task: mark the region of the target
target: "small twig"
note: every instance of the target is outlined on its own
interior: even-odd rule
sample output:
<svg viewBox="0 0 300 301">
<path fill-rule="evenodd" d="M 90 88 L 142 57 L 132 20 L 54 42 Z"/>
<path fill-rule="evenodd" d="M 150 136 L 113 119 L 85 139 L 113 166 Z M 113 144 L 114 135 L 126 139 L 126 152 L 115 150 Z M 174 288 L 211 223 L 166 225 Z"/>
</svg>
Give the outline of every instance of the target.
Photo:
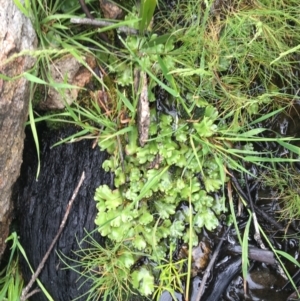
<svg viewBox="0 0 300 301">
<path fill-rule="evenodd" d="M 32 275 L 31 279 L 27 285 L 22 291 L 20 301 L 24 301 L 30 297 L 28 296 L 30 296 L 37 292 L 37 290 L 35 290 L 30 293 L 28 293 L 33 284 L 36 280 L 43 268 L 45 264 L 45 263 L 58 239 L 64 228 L 72 206 L 75 199 L 83 182 L 85 178 L 85 172 L 83 172 L 80 179 L 78 184 L 74 191 L 72 196 L 68 203 L 65 214 L 63 218 L 58 231 L 52 242 L 36 270 L 36 272 Z"/>
<path fill-rule="evenodd" d="M 221 247 L 223 243 L 224 238 L 226 237 L 229 232 L 231 228 L 231 226 L 229 226 L 225 233 L 222 236 L 220 240 L 208 265 L 203 276 L 202 281 L 201 279 L 201 284 L 198 291 L 197 296 L 195 301 L 200 301 L 203 294 L 208 277 L 220 251 Z"/>
<path fill-rule="evenodd" d="M 84 0 L 79 0 L 80 5 L 85 14 L 86 14 L 87 18 L 94 19 L 94 18 L 90 12 Z M 109 44 L 109 40 L 106 35 L 105 33 L 99 33 L 99 36 L 105 43 Z"/>
<path fill-rule="evenodd" d="M 26 299 L 24 300 L 28 299 L 33 295 L 41 291 L 41 290 L 37 288 L 37 289 L 32 290 L 31 292 L 26 295 Z"/>
<path fill-rule="evenodd" d="M 106 27 L 118 24 L 116 22 L 112 22 L 108 21 L 91 19 L 87 18 L 72 18 L 71 17 L 70 22 L 74 24 L 79 24 L 90 25 L 98 27 Z M 118 29 L 116 30 L 120 30 L 118 31 L 123 32 L 129 35 L 134 35 L 138 34 L 138 30 L 135 29 L 130 27 L 125 26 L 121 26 L 116 28 Z"/>
<path fill-rule="evenodd" d="M 85 1 L 83 0 L 79 0 L 80 5 L 82 9 L 88 18 L 93 19 L 94 19 L 92 15 L 86 5 Z"/>
</svg>

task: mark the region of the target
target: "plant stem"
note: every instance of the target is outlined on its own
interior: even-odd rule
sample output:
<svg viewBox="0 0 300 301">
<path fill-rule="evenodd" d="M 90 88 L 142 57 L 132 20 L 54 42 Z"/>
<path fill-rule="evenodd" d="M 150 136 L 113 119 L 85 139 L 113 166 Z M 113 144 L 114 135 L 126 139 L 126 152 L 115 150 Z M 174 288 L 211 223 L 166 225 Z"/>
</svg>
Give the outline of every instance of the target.
<svg viewBox="0 0 300 301">
<path fill-rule="evenodd" d="M 114 22 L 99 20 L 84 18 L 71 18 L 70 21 L 71 23 L 76 24 L 81 24 L 90 25 L 98 27 L 106 27 L 116 25 L 119 23 Z M 125 33 L 129 35 L 134 35 L 138 34 L 138 30 L 135 29 L 130 27 L 125 26 L 121 26 L 116 28 L 118 29 L 118 30 Z"/>
</svg>

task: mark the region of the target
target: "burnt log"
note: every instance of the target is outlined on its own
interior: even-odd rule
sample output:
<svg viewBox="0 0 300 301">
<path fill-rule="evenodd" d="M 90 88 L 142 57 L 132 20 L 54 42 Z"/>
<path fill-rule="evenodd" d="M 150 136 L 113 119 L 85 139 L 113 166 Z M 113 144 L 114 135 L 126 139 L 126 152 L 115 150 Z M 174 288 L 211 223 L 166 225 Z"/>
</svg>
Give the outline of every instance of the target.
<svg viewBox="0 0 300 301">
<path fill-rule="evenodd" d="M 39 279 L 55 301 L 82 300 L 86 300 L 86 297 L 79 297 L 89 290 L 91 284 L 84 281 L 76 271 L 66 267 L 64 261 L 71 266 L 75 266 L 78 258 L 74 251 L 89 246 L 81 240 L 87 235 L 85 231 L 90 232 L 95 229 L 94 221 L 97 211 L 94 199 L 95 189 L 102 184 L 112 184 L 111 175 L 102 169 L 102 163 L 107 158 L 107 154 L 100 151 L 98 147 L 92 148 L 92 140 L 83 140 L 75 143 L 65 144 L 52 148 L 51 146 L 60 140 L 74 133 L 74 129 L 65 129 L 58 131 L 39 131 L 41 155 L 41 172 L 36 182 L 37 162 L 36 148 L 29 133 L 25 140 L 25 145 L 20 177 L 15 186 L 14 198 L 16 205 L 16 220 L 21 243 L 25 250 L 31 266 L 35 270 L 41 261 L 58 230 L 70 199 L 83 171 L 85 171 L 86 177 L 73 204 L 64 229 L 58 241 L 50 255 L 40 275 Z M 23 259 L 22 266 L 25 282 L 29 282 L 32 273 Z M 47 301 L 43 293 L 39 292 L 31 297 L 30 301 Z M 95 230 L 92 235 L 100 244 L 104 241 Z"/>
</svg>

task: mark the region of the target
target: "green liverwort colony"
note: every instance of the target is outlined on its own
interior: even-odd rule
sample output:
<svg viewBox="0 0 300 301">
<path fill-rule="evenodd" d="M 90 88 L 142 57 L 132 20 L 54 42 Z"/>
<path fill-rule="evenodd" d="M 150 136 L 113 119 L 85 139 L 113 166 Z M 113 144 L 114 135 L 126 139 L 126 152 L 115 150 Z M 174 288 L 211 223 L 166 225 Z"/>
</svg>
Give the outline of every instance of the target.
<svg viewBox="0 0 300 301">
<path fill-rule="evenodd" d="M 222 170 L 203 142 L 215 133 L 217 127 L 214 122 L 218 115 L 214 107 L 207 107 L 200 123 L 182 123 L 171 116 L 162 114 L 158 116 L 154 110 L 151 111 L 151 122 L 149 132 L 149 139 L 143 148 L 137 145 L 138 133 L 136 126 L 132 127 L 125 139 L 127 143 L 122 160 L 113 155 L 103 163 L 104 169 L 115 173 L 114 184 L 116 188 L 112 189 L 106 185 L 100 186 L 96 191 L 95 198 L 99 212 L 96 219 L 96 223 L 102 236 L 107 237 L 113 242 L 123 242 L 134 252 L 138 251 L 152 259 L 154 255 L 164 259 L 170 246 L 175 246 L 179 239 L 189 243 L 188 226 L 192 226 L 193 236 L 193 245 L 197 244 L 197 235 L 203 226 L 210 230 L 214 229 L 218 224 L 217 215 L 224 211 L 224 198 L 214 198 L 213 193 L 218 191 L 224 183 L 220 179 L 220 174 Z M 118 147 L 118 139 L 112 139 L 108 145 L 107 141 L 100 142 L 101 149 L 105 149 L 112 154 Z M 189 225 L 191 213 L 193 224 Z"/>
</svg>

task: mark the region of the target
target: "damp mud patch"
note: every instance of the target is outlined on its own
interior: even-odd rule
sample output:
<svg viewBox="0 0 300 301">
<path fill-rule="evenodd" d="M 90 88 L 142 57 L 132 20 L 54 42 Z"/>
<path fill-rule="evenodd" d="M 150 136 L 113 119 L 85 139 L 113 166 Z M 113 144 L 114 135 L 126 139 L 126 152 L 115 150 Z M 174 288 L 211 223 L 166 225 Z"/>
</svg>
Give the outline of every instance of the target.
<svg viewBox="0 0 300 301">
<path fill-rule="evenodd" d="M 71 209 L 64 229 L 59 239 L 51 253 L 41 273 L 38 278 L 42 283 L 55 301 L 80 300 L 86 300 L 86 296 L 82 296 L 89 289 L 91 284 L 82 279 L 78 273 L 65 265 L 75 266 L 78 259 L 74 252 L 78 249 L 88 247 L 83 243 L 79 244 L 86 235 L 85 231 L 90 232 L 95 229 L 94 221 L 97 211 L 94 199 L 95 189 L 102 184 L 110 185 L 112 181 L 111 174 L 105 172 L 102 168 L 102 163 L 107 157 L 106 153 L 100 151 L 98 147 L 92 148 L 93 141 L 87 140 L 51 147 L 58 141 L 75 133 L 76 129 L 68 128 L 52 131 L 41 127 L 38 132 L 40 140 L 41 170 L 38 180 L 36 180 L 37 166 L 37 159 L 36 148 L 31 133 L 27 133 L 25 143 L 22 168 L 20 177 L 14 188 L 14 194 L 16 221 L 21 244 L 25 250 L 34 272 L 38 266 L 58 231 L 69 201 L 84 170 L 86 176 Z M 22 267 L 25 284 L 30 280 L 32 274 L 23 259 Z M 29 301 L 46 301 L 47 299 L 41 291 L 31 297 Z M 91 236 L 100 243 L 104 241 L 95 230 Z"/>
</svg>

